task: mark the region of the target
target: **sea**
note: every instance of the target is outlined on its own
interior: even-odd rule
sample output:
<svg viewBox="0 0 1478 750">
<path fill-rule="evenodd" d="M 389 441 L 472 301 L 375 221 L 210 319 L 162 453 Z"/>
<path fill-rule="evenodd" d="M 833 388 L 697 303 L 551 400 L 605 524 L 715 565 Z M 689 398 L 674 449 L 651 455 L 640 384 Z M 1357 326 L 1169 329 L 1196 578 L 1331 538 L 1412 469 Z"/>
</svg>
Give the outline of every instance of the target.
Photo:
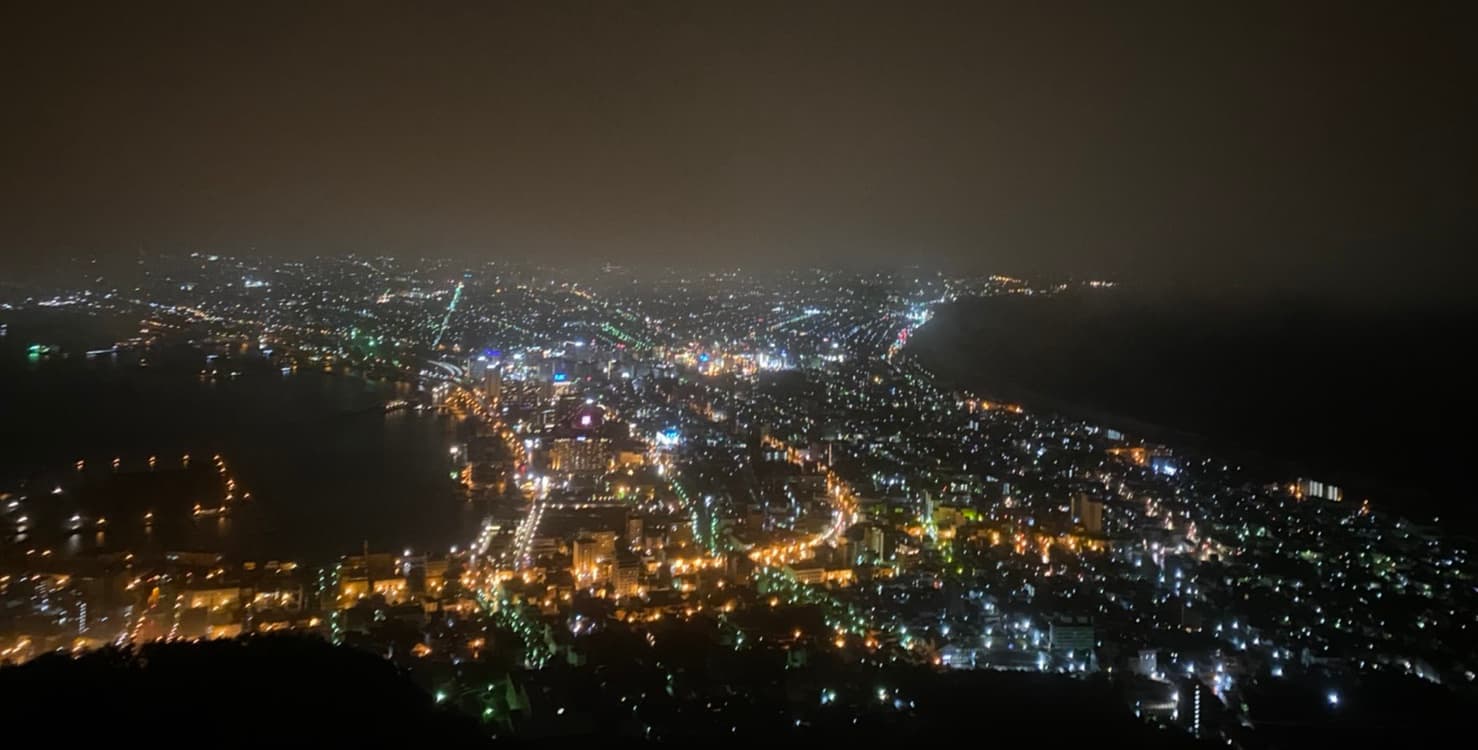
<svg viewBox="0 0 1478 750">
<path fill-rule="evenodd" d="M 956 386 L 1037 409 L 1077 417 L 1163 443 L 1231 458 L 1274 481 L 1304 476 L 1343 485 L 1348 499 L 1370 499 L 1377 507 L 1471 533 L 1478 516 L 1472 497 L 1472 432 L 1477 421 L 1468 353 L 1477 316 L 1471 306 L 1417 301 L 1330 299 L 1250 294 L 1184 295 L 1116 288 L 1055 295 L 1015 295 L 970 299 L 942 306 L 932 320 L 912 337 L 907 351 Z"/>
<path fill-rule="evenodd" d="M 208 353 L 184 346 L 153 352 L 88 355 L 134 333 L 135 323 L 65 311 L 0 311 L 0 426 L 0 489 L 55 506 L 56 513 L 38 512 L 31 525 L 63 523 L 81 497 L 135 498 L 155 492 L 161 505 L 190 484 L 182 474 L 212 468 L 219 454 L 246 500 L 235 501 L 228 516 L 198 518 L 173 512 L 145 532 L 136 520 L 118 516 L 102 531 L 61 535 L 56 554 L 79 554 L 94 548 L 152 544 L 165 548 L 223 553 L 230 559 L 326 562 L 361 550 L 442 552 L 471 540 L 488 510 L 453 480 L 450 448 L 467 438 L 469 426 L 447 415 L 413 409 L 385 410 L 384 404 L 413 395 L 413 384 L 370 380 L 348 372 L 284 371 L 257 355 L 208 359 Z M 33 343 L 55 348 L 51 354 L 32 355 Z M 54 529 L 40 528 L 36 539 L 54 538 Z"/>
</svg>

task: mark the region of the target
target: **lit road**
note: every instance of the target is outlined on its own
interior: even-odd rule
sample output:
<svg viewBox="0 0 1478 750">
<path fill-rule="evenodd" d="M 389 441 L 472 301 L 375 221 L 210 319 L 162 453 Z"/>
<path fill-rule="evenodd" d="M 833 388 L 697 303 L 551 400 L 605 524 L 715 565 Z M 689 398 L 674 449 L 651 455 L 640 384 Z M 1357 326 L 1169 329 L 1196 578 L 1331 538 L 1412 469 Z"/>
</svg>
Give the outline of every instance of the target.
<svg viewBox="0 0 1478 750">
<path fill-rule="evenodd" d="M 513 631 L 524 644 L 526 667 L 541 668 L 552 656 L 542 625 L 511 597 L 501 578 L 509 571 L 526 569 L 532 562 L 531 547 L 543 514 L 548 482 L 531 482 L 532 487 L 520 486 L 530 508 L 515 530 L 514 544 L 496 560 L 490 559 L 490 550 L 497 530 L 491 520 L 485 522 L 470 546 L 470 565 L 462 583 L 475 592 L 476 598 L 501 626 Z M 504 439 L 517 465 L 527 466 L 527 458 L 523 445 L 514 439 L 514 433 L 497 417 L 493 407 L 474 391 L 461 384 L 455 384 L 447 397 L 447 403 L 479 418 L 496 434 Z"/>
</svg>

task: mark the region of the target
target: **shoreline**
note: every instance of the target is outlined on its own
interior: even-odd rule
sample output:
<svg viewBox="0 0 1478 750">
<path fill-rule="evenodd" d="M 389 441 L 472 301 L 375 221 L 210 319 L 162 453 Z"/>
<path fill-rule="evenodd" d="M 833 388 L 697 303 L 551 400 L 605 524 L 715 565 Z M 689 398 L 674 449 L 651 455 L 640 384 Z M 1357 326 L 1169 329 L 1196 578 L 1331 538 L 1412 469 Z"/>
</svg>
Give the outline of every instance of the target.
<svg viewBox="0 0 1478 750">
<path fill-rule="evenodd" d="M 1213 374 L 1195 382 L 1177 381 L 1190 367 L 1131 378 L 1126 367 L 1097 369 L 1116 347 L 1146 349 L 1163 358 L 1167 350 L 1179 357 L 1178 342 L 1154 350 L 1132 331 L 1114 331 L 1116 338 L 1093 342 L 1096 348 L 1081 352 L 1071 346 L 1118 323 L 1122 308 L 1138 313 L 1143 300 L 1119 299 L 1097 303 L 1110 310 L 1089 334 L 1075 329 L 1069 313 L 1087 305 L 1079 299 L 1045 297 L 1028 301 L 1039 308 L 1023 315 L 1019 298 L 977 297 L 936 305 L 931 323 L 916 330 L 904 352 L 953 389 L 1011 402 L 1038 412 L 1051 413 L 1122 431 L 1127 435 L 1235 463 L 1272 482 L 1311 476 L 1342 485 L 1352 500 L 1369 499 L 1382 510 L 1424 522 L 1451 517 L 1465 533 L 1478 519 L 1478 513 L 1444 502 L 1445 491 L 1438 481 L 1423 485 L 1392 480 L 1398 477 L 1421 477 L 1421 473 L 1371 472 L 1369 463 L 1321 444 L 1322 451 L 1298 451 L 1299 440 L 1288 439 L 1287 424 L 1274 415 L 1267 429 L 1283 441 L 1259 442 L 1255 433 L 1227 418 L 1226 395 L 1234 376 Z M 1134 404 L 1160 403 L 1163 412 L 1179 401 L 1192 421 L 1199 419 L 1210 429 L 1192 429 L 1146 416 Z M 1336 410 L 1344 392 L 1319 394 L 1324 410 Z M 1363 414 L 1353 406 L 1333 421 L 1357 425 Z M 1056 333 L 1070 340 L 1070 346 L 1045 345 L 1032 337 L 1046 337 Z M 1045 371 L 1049 377 L 1035 378 L 1032 386 L 1020 385 L 1025 374 Z M 1188 340 L 1186 350 L 1209 349 L 1208 341 Z M 1093 404 L 1093 396 L 1120 402 L 1118 408 Z M 1166 325 L 1192 327 L 1199 322 L 1192 317 Z M 1035 330 L 1015 326 L 1022 322 L 1047 321 Z M 1155 387 L 1163 386 L 1169 397 L 1157 403 Z M 1002 312 L 998 319 L 984 320 L 991 312 Z M 1348 426 L 1336 436 L 1349 440 Z M 1163 379 L 1146 386 L 1143 377 Z M 1226 343 L 1229 351 L 1242 342 L 1234 340 Z M 1156 363 L 1150 361 L 1140 367 L 1152 371 Z M 1043 311 L 1046 306 L 1060 305 L 1062 309 Z"/>
</svg>

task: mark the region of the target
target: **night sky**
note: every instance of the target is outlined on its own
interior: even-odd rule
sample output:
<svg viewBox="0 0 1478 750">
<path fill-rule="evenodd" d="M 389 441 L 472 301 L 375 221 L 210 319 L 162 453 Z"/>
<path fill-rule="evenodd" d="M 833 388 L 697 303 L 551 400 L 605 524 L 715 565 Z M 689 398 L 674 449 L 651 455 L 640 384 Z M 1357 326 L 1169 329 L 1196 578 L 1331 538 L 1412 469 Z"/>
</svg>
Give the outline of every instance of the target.
<svg viewBox="0 0 1478 750">
<path fill-rule="evenodd" d="M 112 255 L 199 248 L 295 255 L 352 251 L 643 265 L 934 264 L 956 269 L 1097 276 L 1229 287 L 1246 284 L 1366 293 L 1385 287 L 1423 295 L 1465 286 L 1478 233 L 1478 29 L 1473 2 L 1000 3 L 688 2 L 664 3 L 14 2 L 0 10 L 0 267 L 36 266 L 61 253 Z"/>
</svg>

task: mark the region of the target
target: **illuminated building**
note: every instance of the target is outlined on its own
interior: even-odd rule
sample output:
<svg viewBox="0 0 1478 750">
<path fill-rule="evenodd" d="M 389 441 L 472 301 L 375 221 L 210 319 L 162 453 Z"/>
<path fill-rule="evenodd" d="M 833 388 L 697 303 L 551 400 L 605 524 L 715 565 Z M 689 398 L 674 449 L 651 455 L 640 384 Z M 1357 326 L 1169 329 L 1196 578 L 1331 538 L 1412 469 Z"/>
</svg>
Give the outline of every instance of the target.
<svg viewBox="0 0 1478 750">
<path fill-rule="evenodd" d="M 633 515 L 628 517 L 626 524 L 626 539 L 629 546 L 637 546 L 641 544 L 644 530 L 644 523 L 641 517 Z"/>
<path fill-rule="evenodd" d="M 820 566 L 795 567 L 787 565 L 786 568 L 787 573 L 797 581 L 807 584 L 812 584 L 823 583 L 826 578 L 826 571 L 824 567 Z"/>
<path fill-rule="evenodd" d="M 602 427 L 604 414 L 602 409 L 598 406 L 587 404 L 578 409 L 570 421 L 570 426 L 574 429 L 580 431 L 597 431 Z"/>
<path fill-rule="evenodd" d="M 581 534 L 572 544 L 572 571 L 577 582 L 598 582 L 607 579 L 610 573 L 610 564 L 616 559 L 616 533 L 607 531 Z"/>
<path fill-rule="evenodd" d="M 496 366 L 489 366 L 484 375 L 484 389 L 489 400 L 496 401 L 501 398 L 502 385 L 501 370 Z"/>
<path fill-rule="evenodd" d="M 1136 673 L 1146 677 L 1154 676 L 1159 671 L 1158 662 L 1158 652 L 1153 649 L 1141 649 L 1138 654 L 1138 658 L 1133 664 L 1133 669 Z"/>
<path fill-rule="evenodd" d="M 242 591 L 240 587 L 233 586 L 221 588 L 201 589 L 192 588 L 188 590 L 184 604 L 186 608 L 193 609 L 222 610 L 233 610 L 239 608 L 242 602 Z"/>
<path fill-rule="evenodd" d="M 1167 476 L 1176 476 L 1181 470 L 1179 463 L 1175 457 L 1167 451 L 1160 450 L 1151 453 L 1149 457 L 1149 465 L 1152 472 L 1158 475 Z"/>
<path fill-rule="evenodd" d="M 404 578 L 376 578 L 372 582 L 363 578 L 342 580 L 340 584 L 340 596 L 342 605 L 351 605 L 355 601 L 369 596 L 373 586 L 373 593 L 384 597 L 387 604 L 394 604 L 402 602 L 408 598 L 409 590 L 408 581 Z"/>
<path fill-rule="evenodd" d="M 618 536 L 616 532 L 612 531 L 599 531 L 588 535 L 595 540 L 598 546 L 599 554 L 603 560 L 614 560 L 616 553 L 616 541 Z"/>
<path fill-rule="evenodd" d="M 633 596 L 638 594 L 640 589 L 640 578 L 641 566 L 639 561 L 631 557 L 619 559 L 615 568 L 614 585 L 616 596 Z"/>
<path fill-rule="evenodd" d="M 1103 501 L 1081 493 L 1073 496 L 1071 503 L 1071 512 L 1073 525 L 1080 527 L 1089 534 L 1103 534 Z"/>
<path fill-rule="evenodd" d="M 879 560 L 887 559 L 887 535 L 883 528 L 876 526 L 868 526 L 863 533 L 863 548 L 866 553 Z"/>
<path fill-rule="evenodd" d="M 1343 501 L 1343 489 L 1335 485 L 1307 478 L 1299 478 L 1295 485 L 1294 495 L 1301 499 L 1322 499 L 1337 502 Z"/>
<path fill-rule="evenodd" d="M 1049 642 L 1052 653 L 1059 656 L 1071 655 L 1076 659 L 1091 659 L 1096 646 L 1095 633 L 1092 619 L 1088 617 L 1058 617 L 1049 624 Z"/>
<path fill-rule="evenodd" d="M 303 589 L 301 585 L 285 585 L 254 592 L 251 601 L 251 605 L 254 611 L 261 611 L 271 609 L 279 609 L 287 611 L 297 611 L 301 609 L 303 604 Z"/>
<path fill-rule="evenodd" d="M 553 440 L 549 449 L 549 468 L 554 471 L 560 471 L 570 473 L 598 473 L 606 470 L 610 462 L 609 440 L 581 435 L 574 437 L 564 437 Z"/>
</svg>

